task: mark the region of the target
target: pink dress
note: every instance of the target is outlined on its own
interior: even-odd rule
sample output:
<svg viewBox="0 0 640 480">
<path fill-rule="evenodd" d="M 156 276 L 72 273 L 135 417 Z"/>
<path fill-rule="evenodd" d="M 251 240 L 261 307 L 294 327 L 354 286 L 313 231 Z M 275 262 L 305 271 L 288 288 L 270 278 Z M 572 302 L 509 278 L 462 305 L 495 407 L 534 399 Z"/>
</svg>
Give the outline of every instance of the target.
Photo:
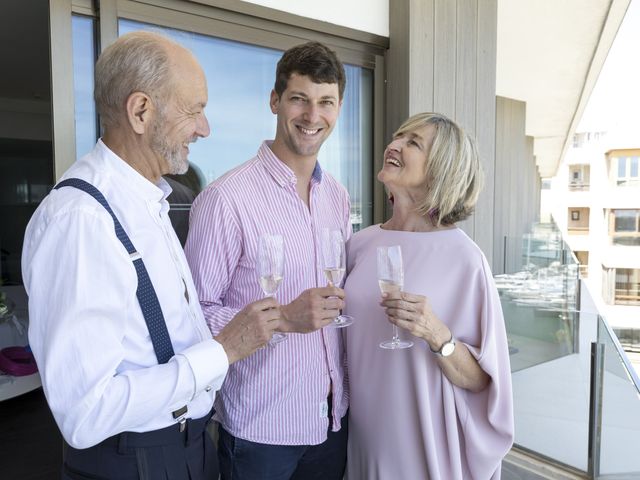
<svg viewBox="0 0 640 480">
<path fill-rule="evenodd" d="M 420 233 L 383 230 L 376 224 L 354 235 L 348 245 L 348 277 L 346 283 L 346 313 L 355 317 L 354 324 L 345 329 L 350 397 L 347 479 L 418 480 L 487 480 L 500 478 L 501 461 L 512 445 L 514 430 L 509 356 L 504 322 L 499 299 L 486 259 L 474 242 L 460 229 Z M 403 253 L 405 291 L 427 296 L 435 314 L 446 324 L 459 342 L 464 342 L 483 370 L 491 376 L 491 382 L 484 391 L 475 393 L 455 386 L 444 376 L 426 342 L 401 330 L 401 337 L 413 339 L 414 347 L 404 350 L 384 350 L 378 346 L 380 342 L 391 338 L 392 328 L 379 304 L 381 297 L 377 282 L 376 248 L 383 245 L 400 245 Z"/>
</svg>

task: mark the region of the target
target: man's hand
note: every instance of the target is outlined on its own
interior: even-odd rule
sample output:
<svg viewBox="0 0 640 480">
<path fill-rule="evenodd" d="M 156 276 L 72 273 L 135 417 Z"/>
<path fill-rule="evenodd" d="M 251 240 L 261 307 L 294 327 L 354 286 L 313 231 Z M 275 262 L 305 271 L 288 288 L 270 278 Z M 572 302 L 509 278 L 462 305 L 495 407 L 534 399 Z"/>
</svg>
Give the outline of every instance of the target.
<svg viewBox="0 0 640 480">
<path fill-rule="evenodd" d="M 306 290 L 288 305 L 284 305 L 279 308 L 282 314 L 280 329 L 285 332 L 308 333 L 319 329 L 329 324 L 333 319 L 339 315 L 340 311 L 344 306 L 344 300 L 345 294 L 343 289 L 332 286 L 321 288 L 314 288 Z"/>
<path fill-rule="evenodd" d="M 232 320 L 227 324 L 215 339 L 222 345 L 231 364 L 252 354 L 260 348 L 264 347 L 271 338 L 272 334 L 280 326 L 281 309 L 277 301 L 273 297 L 268 297 L 252 303 L 236 314 Z"/>
</svg>

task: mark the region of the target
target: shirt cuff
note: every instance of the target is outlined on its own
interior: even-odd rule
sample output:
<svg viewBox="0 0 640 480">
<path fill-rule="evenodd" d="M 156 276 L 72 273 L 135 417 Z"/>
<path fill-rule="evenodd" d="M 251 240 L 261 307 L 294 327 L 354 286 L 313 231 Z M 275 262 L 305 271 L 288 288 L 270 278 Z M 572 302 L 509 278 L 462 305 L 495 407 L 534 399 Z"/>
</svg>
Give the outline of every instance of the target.
<svg viewBox="0 0 640 480">
<path fill-rule="evenodd" d="M 194 397 L 203 391 L 219 390 L 227 373 L 229 366 L 228 358 L 224 349 L 220 343 L 213 339 L 209 339 L 198 343 L 188 348 L 177 355 L 185 357 L 192 371 L 194 382 Z"/>
</svg>

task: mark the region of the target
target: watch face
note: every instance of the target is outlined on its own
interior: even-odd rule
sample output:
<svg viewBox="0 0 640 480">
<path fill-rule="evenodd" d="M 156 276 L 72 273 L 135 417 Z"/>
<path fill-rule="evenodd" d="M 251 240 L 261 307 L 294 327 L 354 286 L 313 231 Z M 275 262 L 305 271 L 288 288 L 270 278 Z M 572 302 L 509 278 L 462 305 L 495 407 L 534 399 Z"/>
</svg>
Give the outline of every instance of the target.
<svg viewBox="0 0 640 480">
<path fill-rule="evenodd" d="M 455 343 L 451 342 L 447 342 L 449 343 L 444 344 L 441 350 L 441 354 L 444 358 L 452 354 L 455 348 Z"/>
</svg>

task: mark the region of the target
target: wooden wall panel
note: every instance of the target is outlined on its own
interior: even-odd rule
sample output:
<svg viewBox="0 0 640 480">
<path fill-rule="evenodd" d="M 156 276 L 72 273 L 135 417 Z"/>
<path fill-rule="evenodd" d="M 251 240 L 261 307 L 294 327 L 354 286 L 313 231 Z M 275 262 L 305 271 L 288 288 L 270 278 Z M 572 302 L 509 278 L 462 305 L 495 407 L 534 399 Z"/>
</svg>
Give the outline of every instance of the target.
<svg viewBox="0 0 640 480">
<path fill-rule="evenodd" d="M 425 111 L 437 111 L 451 117 L 477 139 L 485 173 L 485 186 L 473 217 L 459 225 L 480 245 L 491 264 L 494 255 L 493 242 L 495 147 L 495 111 L 497 0 L 394 0 L 390 13 L 390 47 L 387 60 L 387 115 L 386 138 L 387 142 L 391 134 L 409 115 Z"/>
<path fill-rule="evenodd" d="M 476 96 L 476 104 L 475 133 L 485 175 L 485 186 L 480 195 L 473 218 L 475 225 L 473 238 L 483 250 L 491 266 L 494 262 L 493 257 L 494 231 L 493 227 L 494 213 L 495 168 L 496 146 L 495 142 L 496 134 L 496 99 L 495 95 L 496 75 L 497 19 L 497 2 L 478 0 L 477 27 L 477 39 L 475 47 L 477 53 L 476 86 L 477 92 L 484 92 Z"/>
</svg>

